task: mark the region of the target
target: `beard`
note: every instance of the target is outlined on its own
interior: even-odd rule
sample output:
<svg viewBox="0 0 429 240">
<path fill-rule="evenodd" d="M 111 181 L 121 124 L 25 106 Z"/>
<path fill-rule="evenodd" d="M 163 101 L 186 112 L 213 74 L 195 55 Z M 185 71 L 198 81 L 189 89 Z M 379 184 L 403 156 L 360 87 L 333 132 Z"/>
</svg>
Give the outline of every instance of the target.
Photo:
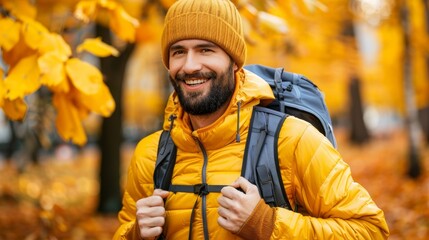
<svg viewBox="0 0 429 240">
<path fill-rule="evenodd" d="M 170 80 L 175 90 L 178 95 L 179 101 L 184 111 L 192 115 L 204 115 L 212 113 L 218 110 L 222 106 L 227 103 L 233 94 L 235 86 L 233 66 L 232 61 L 226 70 L 218 75 L 217 73 L 213 72 L 204 73 L 200 72 L 192 74 L 177 74 L 174 80 L 170 75 Z M 193 92 L 184 92 L 179 83 L 188 78 L 194 78 L 209 79 L 210 87 L 208 94 L 204 97 L 204 92 L 199 91 Z"/>
</svg>

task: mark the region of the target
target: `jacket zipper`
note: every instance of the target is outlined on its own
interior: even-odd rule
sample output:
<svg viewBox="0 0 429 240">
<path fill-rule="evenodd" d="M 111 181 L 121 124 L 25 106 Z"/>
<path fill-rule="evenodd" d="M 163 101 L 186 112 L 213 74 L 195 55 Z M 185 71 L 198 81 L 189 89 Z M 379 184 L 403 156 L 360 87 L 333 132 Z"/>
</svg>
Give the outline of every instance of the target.
<svg viewBox="0 0 429 240">
<path fill-rule="evenodd" d="M 207 221 L 207 214 L 206 195 L 204 194 L 200 197 L 202 197 L 202 207 L 201 205 L 202 213 L 203 224 L 204 238 L 205 240 L 209 240 L 208 226 Z M 206 171 L 207 171 L 208 158 L 207 153 L 203 145 L 199 140 L 200 139 L 196 139 L 197 142 L 202 152 L 203 156 L 203 161 L 204 159 L 202 170 L 202 183 L 203 185 L 207 184 L 207 175 Z"/>
</svg>

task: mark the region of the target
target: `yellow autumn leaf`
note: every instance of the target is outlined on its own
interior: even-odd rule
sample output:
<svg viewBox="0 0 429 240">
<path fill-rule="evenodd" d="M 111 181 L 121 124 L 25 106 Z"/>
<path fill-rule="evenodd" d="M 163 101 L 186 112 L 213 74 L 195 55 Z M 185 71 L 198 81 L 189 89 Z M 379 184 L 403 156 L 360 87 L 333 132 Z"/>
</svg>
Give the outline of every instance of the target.
<svg viewBox="0 0 429 240">
<path fill-rule="evenodd" d="M 109 17 L 109 25 L 113 32 L 120 38 L 126 41 L 134 42 L 135 38 L 135 33 L 136 29 L 139 24 L 138 20 L 129 15 L 121 5 L 114 1 L 108 0 L 83 0 L 78 3 L 76 8 L 74 14 L 76 18 L 83 21 L 87 23 L 95 18 L 100 10 L 107 10 Z"/>
<path fill-rule="evenodd" d="M 80 118 L 78 111 L 67 94 L 57 93 L 53 97 L 53 104 L 57 111 L 56 122 L 55 120 L 57 130 L 62 139 L 66 141 L 71 141 L 74 143 L 83 146 L 87 141 L 87 137 Z"/>
<path fill-rule="evenodd" d="M 27 111 L 27 106 L 24 100 L 20 98 L 19 98 L 12 100 L 4 99 L 3 108 L 3 110 L 5 114 L 10 120 L 17 121 L 23 120 L 25 116 Z"/>
<path fill-rule="evenodd" d="M 96 38 L 91 38 L 85 39 L 85 41 L 77 47 L 77 52 L 87 51 L 96 56 L 101 57 L 106 57 L 111 55 L 116 56 L 120 55 L 118 50 L 117 50 L 113 47 L 109 45 L 102 42 L 100 37 Z"/>
<path fill-rule="evenodd" d="M 117 34 L 119 38 L 123 39 L 125 41 L 134 42 L 135 40 L 136 32 L 136 28 L 137 28 L 139 24 L 138 20 L 130 16 L 125 10 L 122 6 L 118 6 L 112 10 L 109 11 L 110 17 L 110 21 L 109 25 L 113 32 Z"/>
<path fill-rule="evenodd" d="M 97 8 L 97 0 L 82 0 L 77 3 L 74 13 L 74 16 L 78 19 L 86 23 L 87 23 L 94 19 L 95 17 L 96 12 Z"/>
<path fill-rule="evenodd" d="M 32 19 L 26 18 L 25 17 L 22 21 L 22 26 L 21 31 L 23 35 L 25 41 L 28 46 L 33 49 L 38 49 L 40 44 L 44 41 L 45 37 L 50 32 L 42 24 Z"/>
<path fill-rule="evenodd" d="M 0 29 L 2 29 L 2 31 L 0 31 L 0 48 L 2 48 L 7 51 L 10 51 L 12 48 L 18 41 L 19 40 L 20 28 L 21 25 L 10 18 L 0 18 Z"/>
<path fill-rule="evenodd" d="M 32 49 L 26 44 L 25 40 L 21 37 L 18 41 L 13 47 L 13 48 L 8 51 L 4 51 L 3 53 L 3 57 L 4 61 L 8 64 L 10 68 L 12 68 L 22 59 L 26 57 L 37 53 L 37 51 L 33 49 Z"/>
<path fill-rule="evenodd" d="M 39 52 L 42 54 L 52 51 L 53 51 L 57 52 L 60 57 L 62 61 L 66 61 L 72 54 L 71 48 L 70 47 L 65 41 L 62 37 L 61 35 L 54 33 L 46 33 L 43 40 L 39 45 Z"/>
<path fill-rule="evenodd" d="M 7 91 L 6 97 L 10 100 L 14 100 L 18 98 L 23 98 L 39 89 L 41 85 L 40 80 L 40 72 L 37 63 L 37 55 L 33 55 L 23 59 L 11 70 L 9 74 L 4 80 Z"/>
<path fill-rule="evenodd" d="M 90 64 L 83 61 L 77 58 L 70 58 L 66 63 L 66 71 L 72 83 L 77 89 L 85 94 L 91 95 L 92 94 L 96 94 L 103 83 L 103 79 L 102 75 L 98 69 Z"/>
<path fill-rule="evenodd" d="M 66 81 L 66 75 L 64 66 L 64 62 L 61 56 L 58 52 L 51 51 L 45 54 L 38 58 L 37 62 L 41 73 L 41 83 L 47 86 L 58 86 L 61 82 Z"/>
<path fill-rule="evenodd" d="M 112 96 L 108 87 L 104 84 L 102 84 L 99 90 L 96 94 L 88 95 L 85 94 L 81 92 L 77 92 L 76 95 L 76 101 L 80 102 L 83 106 L 91 111 L 101 115 L 104 117 L 108 117 L 112 114 L 115 109 L 115 102 Z"/>
<path fill-rule="evenodd" d="M 36 17 L 37 13 L 36 7 L 29 2 L 31 1 L 25 0 L 16 0 L 12 1 L 0 1 L 0 2 L 4 7 L 6 9 L 11 13 L 11 15 L 21 18 L 25 17 L 34 19 Z"/>
<path fill-rule="evenodd" d="M 71 87 L 72 86 L 70 81 L 68 77 L 66 75 L 66 79 L 63 81 L 61 81 L 58 85 L 48 86 L 47 84 L 48 89 L 52 92 L 57 93 L 68 93 L 70 91 Z M 44 80 L 43 77 L 42 75 L 42 80 Z"/>
</svg>

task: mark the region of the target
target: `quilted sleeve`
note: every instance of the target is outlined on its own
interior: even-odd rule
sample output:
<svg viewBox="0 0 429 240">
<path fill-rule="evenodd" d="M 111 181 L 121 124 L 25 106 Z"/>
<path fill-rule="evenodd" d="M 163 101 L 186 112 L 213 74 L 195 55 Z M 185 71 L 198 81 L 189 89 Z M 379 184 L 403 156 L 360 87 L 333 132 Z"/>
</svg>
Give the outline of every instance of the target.
<svg viewBox="0 0 429 240">
<path fill-rule="evenodd" d="M 138 144 L 128 167 L 127 180 L 124 191 L 122 202 L 123 206 L 118 215 L 120 225 L 112 239 L 141 239 L 138 227 L 135 224 L 136 218 L 135 214 L 136 212 L 136 208 L 135 204 L 137 200 L 150 196 L 153 192 L 153 179 L 152 179 L 157 153 L 157 149 L 160 132 L 157 132 L 141 140 Z"/>
<path fill-rule="evenodd" d="M 270 239 L 387 239 L 389 232 L 383 211 L 377 206 L 365 188 L 353 180 L 349 166 L 341 157 L 339 153 L 324 136 L 308 124 L 301 121 L 287 120 L 293 124 L 287 131 L 286 136 L 283 140 L 287 145 L 289 150 L 279 150 L 279 154 L 285 154 L 289 160 L 293 159 L 292 169 L 293 189 L 295 202 L 303 211 L 294 212 L 281 208 L 276 209 L 275 225 Z"/>
</svg>

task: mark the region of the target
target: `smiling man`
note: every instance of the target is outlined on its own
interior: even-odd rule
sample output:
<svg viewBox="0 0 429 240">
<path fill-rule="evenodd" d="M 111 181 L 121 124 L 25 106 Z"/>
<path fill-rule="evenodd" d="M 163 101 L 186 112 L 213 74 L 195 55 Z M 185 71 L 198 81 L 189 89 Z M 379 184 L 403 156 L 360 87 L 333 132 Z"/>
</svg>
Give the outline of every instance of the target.
<svg viewBox="0 0 429 240">
<path fill-rule="evenodd" d="M 377 207 L 366 190 L 352 179 L 349 167 L 329 141 L 310 124 L 292 116 L 286 117 L 278 136 L 278 167 L 293 211 L 285 208 L 268 206 L 260 196 L 258 187 L 240 176 L 251 118 L 254 107 L 272 101 L 274 97 L 270 86 L 261 78 L 242 68 L 246 57 L 246 50 L 241 19 L 237 9 L 229 0 L 179 0 L 171 6 L 166 16 L 162 40 L 162 60 L 169 72 L 170 81 L 174 88 L 165 110 L 165 120 L 163 128 L 170 136 L 178 149 L 169 191 L 154 188 L 154 173 L 161 130 L 142 139 L 136 148 L 128 170 L 127 182 L 123 198 L 123 207 L 118 216 L 121 224 L 115 234 L 114 239 L 280 239 L 386 239 L 389 233 L 383 211 Z M 224 186 L 219 191 L 195 190 L 199 186 Z M 178 188 L 173 189 L 172 185 L 189 187 L 195 191 L 182 191 Z"/>
</svg>

